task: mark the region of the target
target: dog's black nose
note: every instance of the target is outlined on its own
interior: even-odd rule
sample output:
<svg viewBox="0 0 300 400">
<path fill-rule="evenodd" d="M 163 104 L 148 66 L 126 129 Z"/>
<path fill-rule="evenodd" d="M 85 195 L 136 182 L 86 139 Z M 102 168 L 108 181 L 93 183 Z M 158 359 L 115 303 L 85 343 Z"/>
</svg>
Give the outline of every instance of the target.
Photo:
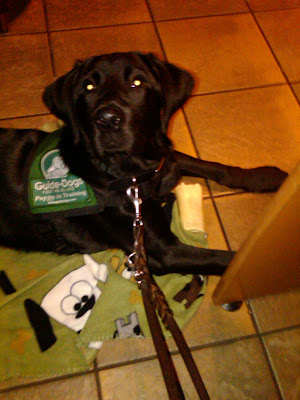
<svg viewBox="0 0 300 400">
<path fill-rule="evenodd" d="M 116 108 L 112 107 L 105 107 L 100 109 L 97 113 L 96 119 L 96 123 L 103 129 L 110 130 L 118 130 L 122 124 L 124 120 L 124 113 L 120 110 Z"/>
</svg>

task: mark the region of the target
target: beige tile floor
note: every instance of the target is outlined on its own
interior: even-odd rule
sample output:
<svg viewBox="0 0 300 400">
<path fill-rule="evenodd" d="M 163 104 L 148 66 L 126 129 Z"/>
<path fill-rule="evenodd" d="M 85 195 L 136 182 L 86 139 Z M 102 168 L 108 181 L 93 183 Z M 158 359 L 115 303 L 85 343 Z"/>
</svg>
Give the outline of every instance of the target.
<svg viewBox="0 0 300 400">
<path fill-rule="evenodd" d="M 31 0 L 30 5 L 20 17 L 11 24 L 8 33 L 0 36 L 0 125 L 10 127 L 39 127 L 52 118 L 41 102 L 42 89 L 56 77 L 67 71 L 76 59 L 107 52 L 136 50 L 153 52 L 191 71 L 194 75 L 197 83 L 193 97 L 172 122 L 169 131 L 177 149 L 207 159 L 245 167 L 273 164 L 291 172 L 300 159 L 300 42 L 299 38 L 300 0 L 196 0 L 127 0 L 111 1 Z M 300 322 L 300 292 L 294 292 L 252 300 L 235 313 L 228 313 L 212 304 L 211 295 L 217 283 L 218 278 L 210 278 L 206 295 L 195 317 L 184 331 L 212 400 L 295 400 L 300 399 L 299 330 Z M 25 379 L 12 380 L 0 383 L 0 400 L 41 399 L 84 399 L 95 400 L 168 399 L 151 340 L 131 340 L 105 343 L 90 371 L 75 376 L 49 377 L 45 380 Z M 272 195 L 256 195 L 232 191 L 211 182 L 204 183 L 204 212 L 210 247 L 238 249 Z M 169 341 L 187 399 L 197 398 L 173 342 Z"/>
</svg>

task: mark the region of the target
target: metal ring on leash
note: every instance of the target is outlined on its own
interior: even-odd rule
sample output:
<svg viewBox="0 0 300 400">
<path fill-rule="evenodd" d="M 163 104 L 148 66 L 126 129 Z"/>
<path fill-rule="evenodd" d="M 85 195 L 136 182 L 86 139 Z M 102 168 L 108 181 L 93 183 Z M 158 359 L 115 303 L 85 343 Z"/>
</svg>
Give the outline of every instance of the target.
<svg viewBox="0 0 300 400">
<path fill-rule="evenodd" d="M 141 210 L 142 200 L 139 196 L 139 189 L 135 184 L 136 180 L 133 177 L 133 185 L 125 191 L 135 207 L 135 218 L 133 223 L 134 239 L 134 251 L 131 255 L 127 257 L 128 262 L 134 269 L 134 276 L 141 290 L 145 309 L 153 340 L 170 400 L 184 400 L 185 398 L 168 348 L 157 316 L 156 309 L 164 325 L 171 333 L 175 341 L 188 370 L 197 392 L 199 396 L 200 400 L 210 400 L 207 392 L 191 353 L 188 347 L 181 331 L 173 317 L 173 313 L 168 304 L 166 298 L 149 272 L 144 244 L 144 227 Z"/>
</svg>

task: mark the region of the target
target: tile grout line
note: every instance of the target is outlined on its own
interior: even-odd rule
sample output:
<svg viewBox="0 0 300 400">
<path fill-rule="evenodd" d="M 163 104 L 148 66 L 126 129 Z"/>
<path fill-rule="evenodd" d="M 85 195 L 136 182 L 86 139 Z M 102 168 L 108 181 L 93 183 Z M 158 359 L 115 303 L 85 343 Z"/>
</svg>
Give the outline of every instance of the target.
<svg viewBox="0 0 300 400">
<path fill-rule="evenodd" d="M 97 357 L 94 361 L 94 372 L 96 384 L 98 399 L 99 400 L 103 400 L 103 398 L 101 389 L 101 385 L 100 378 L 97 366 Z"/>
<path fill-rule="evenodd" d="M 146 5 L 148 9 L 148 11 L 150 15 L 151 20 L 151 24 L 153 25 L 155 32 L 156 35 L 161 49 L 164 57 L 167 62 L 168 60 L 167 55 L 165 50 L 163 44 L 155 19 L 150 5 L 149 0 L 145 0 Z"/>
<path fill-rule="evenodd" d="M 200 19 L 209 18 L 229 16 L 242 15 L 249 14 L 249 11 L 244 11 L 230 12 L 218 14 L 205 14 L 193 16 L 187 16 L 183 17 L 183 16 L 177 18 L 173 17 L 174 18 L 159 19 L 155 19 L 151 7 L 148 3 L 149 0 L 145 0 L 146 3 L 151 11 L 149 11 L 152 19 L 152 22 L 158 23 L 171 22 L 177 22 L 181 20 L 189 20 Z"/>
<path fill-rule="evenodd" d="M 51 114 L 50 112 L 48 113 L 35 114 L 23 115 L 19 116 L 11 117 L 0 118 L 0 121 L 13 120 L 25 118 L 32 118 L 37 117 L 50 116 Z"/>
<path fill-rule="evenodd" d="M 242 195 L 249 194 L 249 192 L 243 191 L 238 191 L 236 192 L 232 191 L 234 192 L 222 193 L 214 193 L 213 195 L 215 199 L 217 199 L 227 197 L 239 196 Z M 211 197 L 205 197 L 202 199 L 206 199 Z"/>
<path fill-rule="evenodd" d="M 290 327 L 278 328 L 273 330 L 269 330 L 264 332 L 260 332 L 260 334 L 262 337 L 266 337 L 267 336 L 279 334 L 291 331 L 300 329 L 300 324 L 295 324 L 297 325 L 288 326 Z"/>
<path fill-rule="evenodd" d="M 62 375 L 50 377 L 43 379 L 41 376 L 39 380 L 38 380 L 13 386 L 7 387 L 0 389 L 0 394 L 25 389 L 31 387 L 41 386 L 65 380 L 70 380 L 74 378 L 93 374 L 94 370 L 93 369 L 89 369 L 89 370 Z"/>
<path fill-rule="evenodd" d="M 248 5 L 250 10 L 251 10 L 251 12 L 259 14 L 260 13 L 265 13 L 277 11 L 282 11 L 295 10 L 299 10 L 300 7 L 294 6 L 296 7 L 286 8 L 278 8 L 263 10 L 252 10 L 250 4 L 249 5 L 247 1 L 247 0 L 246 1 L 247 5 Z"/>
<path fill-rule="evenodd" d="M 158 357 L 156 353 L 153 355 L 151 355 L 140 358 L 133 358 L 129 360 L 116 362 L 108 365 L 101 366 L 97 366 L 97 369 L 98 373 L 102 371 L 105 371 L 113 369 L 120 368 L 132 365 L 143 363 L 151 361 L 158 360 Z M 171 353 L 170 351 L 171 355 L 173 355 L 172 351 Z"/>
<path fill-rule="evenodd" d="M 284 398 L 280 388 L 280 385 L 277 379 L 275 371 L 273 368 L 266 346 L 263 339 L 263 335 L 260 333 L 257 321 L 256 320 L 251 304 L 249 300 L 245 300 L 248 308 L 250 312 L 250 317 L 252 321 L 252 323 L 257 334 L 257 337 L 260 343 L 261 349 L 263 354 L 274 385 L 276 391 L 279 398 L 279 400 L 284 400 Z"/>
<path fill-rule="evenodd" d="M 52 72 L 52 76 L 55 77 L 55 72 L 56 74 L 55 67 L 54 58 L 52 46 L 51 35 L 49 28 L 49 21 L 47 9 L 46 0 L 42 0 L 43 5 L 43 9 L 45 21 L 47 38 L 49 50 L 50 64 Z"/>
<path fill-rule="evenodd" d="M 128 26 L 144 24 L 150 24 L 153 22 L 151 21 L 140 21 L 136 22 L 133 22 L 123 23 L 112 25 L 99 25 L 82 27 L 68 28 L 55 29 L 49 30 L 51 29 L 46 28 L 46 30 L 42 30 L 37 32 L 22 32 L 18 33 L 4 34 L 0 33 L 0 37 L 8 37 L 25 36 L 29 36 L 42 34 L 49 33 L 56 33 L 74 31 L 91 30 L 95 29 L 108 28 L 114 28 L 124 26 Z"/>
<path fill-rule="evenodd" d="M 279 83 L 261 84 L 263 85 L 245 87 L 229 89 L 225 89 L 214 92 L 212 92 L 196 93 L 191 95 L 191 98 L 197 97 L 210 96 L 222 94 L 241 92 L 258 90 L 268 88 L 279 87 L 283 87 L 288 85 L 288 83 L 286 82 L 277 82 Z M 291 83 L 294 84 L 300 83 L 299 81 L 295 81 Z"/>
<path fill-rule="evenodd" d="M 240 336 L 222 340 L 205 344 L 201 345 L 197 345 L 189 347 L 191 351 L 196 351 L 209 348 L 225 346 L 231 344 L 232 344 L 246 340 L 258 338 L 259 336 L 264 337 L 266 337 L 275 334 L 279 334 L 291 331 L 300 329 L 300 324 L 299 324 L 288 327 L 276 329 L 271 331 L 261 332 L 250 334 L 244 336 Z M 176 354 L 178 353 L 176 350 Z"/>
<path fill-rule="evenodd" d="M 269 49 L 282 74 L 292 93 L 298 105 L 300 105 L 300 101 L 297 96 L 292 84 L 289 79 L 276 54 L 272 47 L 272 46 L 258 21 L 256 17 L 255 12 L 253 12 L 249 4 L 248 5 L 249 9 L 252 17 L 257 27 Z M 276 10 L 279 11 L 281 10 Z"/>
</svg>

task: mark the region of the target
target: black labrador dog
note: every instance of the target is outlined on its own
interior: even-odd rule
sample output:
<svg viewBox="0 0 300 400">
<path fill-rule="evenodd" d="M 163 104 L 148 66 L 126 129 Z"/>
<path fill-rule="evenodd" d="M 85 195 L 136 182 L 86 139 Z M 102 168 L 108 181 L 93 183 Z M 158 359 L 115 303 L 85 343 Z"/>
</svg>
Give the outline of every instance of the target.
<svg viewBox="0 0 300 400">
<path fill-rule="evenodd" d="M 145 228 L 145 246 L 151 271 L 159 275 L 173 272 L 182 273 L 221 275 L 234 256 L 234 252 L 199 248 L 181 244 L 171 232 L 168 214 L 162 206 L 182 175 L 201 177 L 212 180 L 232 188 L 241 188 L 251 192 L 276 191 L 288 174 L 275 167 L 263 167 L 251 169 L 244 169 L 196 159 L 173 150 L 172 144 L 167 135 L 167 129 L 170 118 L 187 100 L 193 89 L 193 78 L 189 73 L 169 63 L 158 60 L 153 54 L 129 53 L 116 53 L 89 58 L 83 62 L 77 62 L 73 69 L 45 89 L 43 99 L 51 112 L 65 123 L 58 144 L 61 160 L 57 159 L 68 171 L 91 186 L 97 205 L 80 211 L 47 213 L 46 217 L 33 213 L 28 200 L 28 181 L 29 167 L 38 148 L 49 138 L 49 134 L 36 130 L 22 130 L 0 129 L 0 244 L 24 250 L 51 251 L 63 254 L 91 253 L 110 248 L 121 248 L 128 256 L 133 250 L 133 221 L 135 214 L 134 207 L 126 192 L 135 178 L 143 200 L 142 211 Z M 47 183 L 55 185 L 55 179 L 49 175 Z M 43 193 L 49 193 L 46 186 Z"/>
</svg>

